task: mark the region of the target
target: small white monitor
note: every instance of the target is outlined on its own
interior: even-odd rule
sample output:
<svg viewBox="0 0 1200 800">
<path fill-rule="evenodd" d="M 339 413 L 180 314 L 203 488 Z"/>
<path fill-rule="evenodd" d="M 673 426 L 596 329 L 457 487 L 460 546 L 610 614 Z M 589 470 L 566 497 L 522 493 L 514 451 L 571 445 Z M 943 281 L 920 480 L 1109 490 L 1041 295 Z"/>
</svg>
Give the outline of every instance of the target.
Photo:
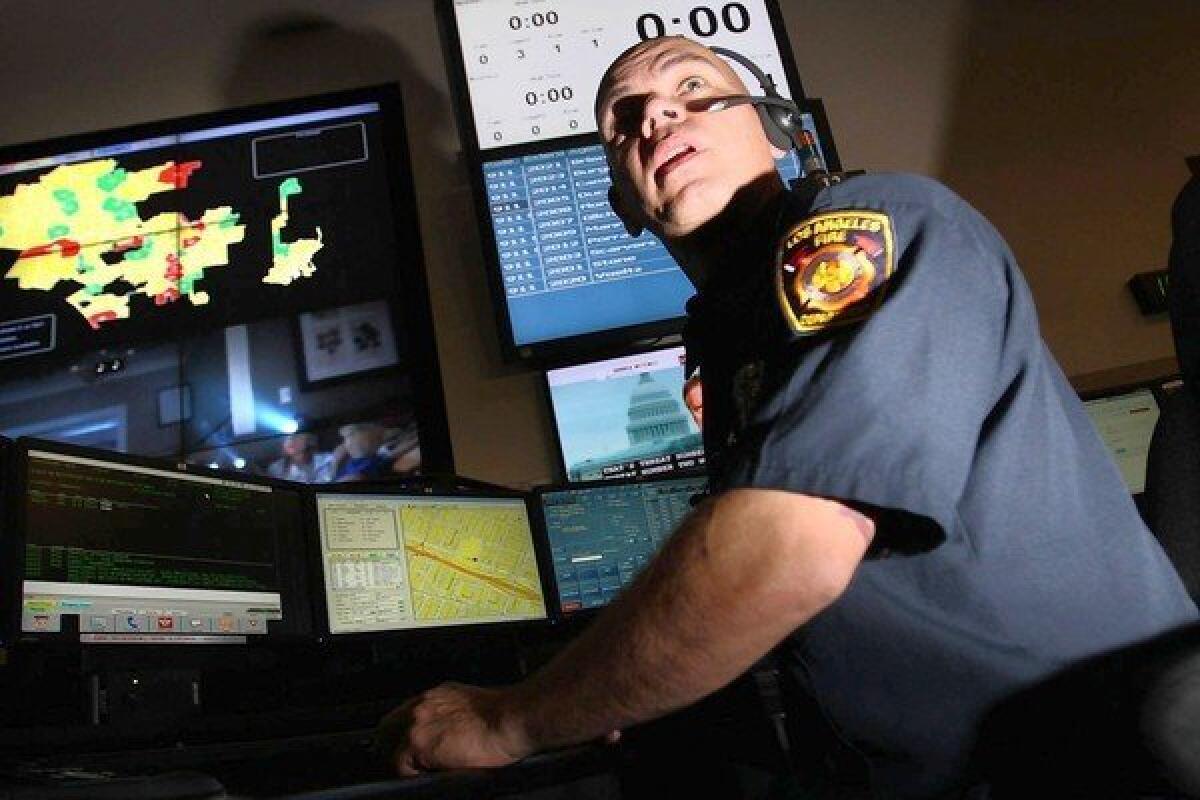
<svg viewBox="0 0 1200 800">
<path fill-rule="evenodd" d="M 685 354 L 682 345 L 571 366 L 547 371 L 546 378 L 566 480 L 578 481 L 649 477 L 677 471 L 698 469 L 704 465 L 703 441 L 697 422 L 684 403 L 682 391 L 685 381 Z"/>
</svg>

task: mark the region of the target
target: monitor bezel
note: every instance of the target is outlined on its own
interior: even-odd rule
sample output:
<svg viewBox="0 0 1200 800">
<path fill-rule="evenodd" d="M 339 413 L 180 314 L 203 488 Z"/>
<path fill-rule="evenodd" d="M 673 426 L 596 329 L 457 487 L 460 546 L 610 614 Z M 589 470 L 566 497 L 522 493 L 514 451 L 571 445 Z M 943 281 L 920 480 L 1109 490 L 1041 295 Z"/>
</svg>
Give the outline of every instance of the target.
<svg viewBox="0 0 1200 800">
<path fill-rule="evenodd" d="M 0 652 L 13 645 L 20 627 L 22 595 L 17 566 L 17 558 L 22 552 L 16 541 L 16 518 L 17 498 L 21 495 L 13 490 L 13 482 L 17 473 L 14 464 L 15 443 L 6 437 L 0 436 Z"/>
<path fill-rule="evenodd" d="M 155 458 L 131 455 L 30 437 L 20 437 L 11 447 L 6 485 L 12 489 L 8 497 L 6 562 L 7 568 L 3 575 L 5 597 L 12 600 L 11 611 L 3 615 L 15 647 L 87 648 L 93 650 L 111 647 L 168 648 L 173 652 L 182 646 L 190 651 L 218 648 L 224 653 L 231 647 L 240 651 L 250 647 L 311 641 L 314 637 L 314 622 L 308 597 L 313 592 L 307 562 L 303 555 L 306 537 L 305 492 L 303 484 Z M 297 494 L 299 527 L 293 542 L 280 541 L 279 552 L 287 558 L 281 561 L 280 608 L 285 620 L 290 616 L 296 621 L 281 629 L 268 624 L 267 632 L 261 635 L 210 634 L 229 638 L 228 642 L 190 642 L 182 633 L 177 641 L 135 640 L 116 642 L 87 642 L 80 639 L 80 631 L 38 632 L 23 631 L 21 626 L 24 606 L 24 558 L 25 532 L 28 522 L 24 500 L 27 494 L 27 468 L 30 451 L 39 451 L 109 462 L 120 465 L 252 484 Z"/>
<path fill-rule="evenodd" d="M 553 492 L 598 489 L 610 489 L 626 485 L 649 485 L 685 479 L 704 478 L 706 483 L 702 493 L 706 498 L 710 493 L 708 475 L 703 469 L 647 478 L 630 478 L 576 482 L 560 482 L 535 486 L 530 492 L 535 515 L 533 522 L 538 545 L 550 558 L 549 577 L 552 584 L 555 617 L 562 621 L 591 618 L 603 611 L 608 605 L 592 608 L 583 608 L 573 611 L 565 611 L 562 606 L 556 572 L 554 571 L 552 548 L 545 519 L 543 496 Z M 692 503 L 693 509 L 699 504 Z"/>
<path fill-rule="evenodd" d="M 388 144 L 383 172 L 389 186 L 396 245 L 411 242 L 412 252 L 397 254 L 396 272 L 399 289 L 396 293 L 361 298 L 358 303 L 380 298 L 389 304 L 396 333 L 406 346 L 401 356 L 413 383 L 413 402 L 422 454 L 422 471 L 449 472 L 455 468 L 437 348 L 428 346 L 424 336 L 435 336 L 418 207 L 412 175 L 412 163 L 400 86 L 388 83 L 238 107 L 35 141 L 0 146 L 0 165 L 89 149 L 118 141 L 132 141 L 171 135 L 186 130 L 223 126 L 249 120 L 289 115 L 320 107 L 334 107 L 370 102 L 379 103 L 382 128 Z M 124 337 L 110 346 L 144 343 L 150 333 Z M 58 350 L 46 358 L 67 362 L 73 353 Z M 326 307 L 294 308 L 295 314 L 322 310 Z M 20 368 L 0 361 L 0 371 Z M 274 318 L 269 314 L 234 324 Z M 106 341 L 99 341 L 91 349 L 111 345 Z"/>
<path fill-rule="evenodd" d="M 436 480 L 403 483 L 363 482 L 310 486 L 307 493 L 305 513 L 308 540 L 306 550 L 310 587 L 313 628 L 321 644 L 351 644 L 357 642 L 451 641 L 485 632 L 496 633 L 547 630 L 556 623 L 549 594 L 553 577 L 549 551 L 543 547 L 537 533 L 531 494 L 502 486 L 486 486 L 478 482 L 466 485 Z M 429 498 L 492 498 L 521 500 L 526 510 L 545 608 L 545 616 L 541 618 L 497 621 L 352 632 L 332 632 L 328 614 L 318 501 L 320 495 L 366 495 Z"/>
<path fill-rule="evenodd" d="M 445 65 L 450 81 L 450 90 L 472 191 L 476 221 L 492 306 L 496 321 L 502 358 L 507 362 L 528 362 L 542 366 L 605 348 L 681 332 L 685 316 L 677 317 L 519 345 L 515 341 L 504 287 L 483 173 L 483 164 L 505 159 L 602 143 L 600 135 L 592 133 L 482 150 L 479 144 L 462 53 L 462 44 L 453 0 L 438 0 L 436 7 Z M 787 83 L 794 93 L 793 100 L 803 111 L 812 111 L 829 170 L 840 171 L 841 166 L 822 104 L 809 99 L 804 91 L 778 0 L 764 0 Z"/>
</svg>

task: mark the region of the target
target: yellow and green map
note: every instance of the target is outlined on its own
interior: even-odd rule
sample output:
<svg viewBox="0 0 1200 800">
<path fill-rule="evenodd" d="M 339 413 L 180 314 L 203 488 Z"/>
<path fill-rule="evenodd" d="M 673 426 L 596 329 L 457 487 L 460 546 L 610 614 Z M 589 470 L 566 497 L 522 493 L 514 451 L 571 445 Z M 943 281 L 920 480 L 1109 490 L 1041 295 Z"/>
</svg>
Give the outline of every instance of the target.
<svg viewBox="0 0 1200 800">
<path fill-rule="evenodd" d="M 229 205 L 206 209 L 195 220 L 180 212 L 167 211 L 145 218 L 137 206 L 158 193 L 187 190 L 190 177 L 204 166 L 201 161 L 167 162 L 135 171 L 126 170 L 114 158 L 58 166 L 34 182 L 18 185 L 11 195 L 0 196 L 0 250 L 18 251 L 17 260 L 3 277 L 16 281 L 20 290 L 48 291 L 62 284 L 79 286 L 65 300 L 92 328 L 130 317 L 130 299 L 137 294 L 152 298 L 156 306 L 168 306 L 185 297 L 191 305 L 206 305 L 211 299 L 208 292 L 197 286 L 209 269 L 229 268 L 231 248 L 243 243 L 247 227 L 239 212 Z M 283 239 L 288 221 L 288 198 L 303 191 L 299 180 L 292 176 L 279 184 L 279 212 L 271 222 L 272 254 L 261 282 L 282 285 L 315 274 L 314 256 L 324 245 L 319 227 L 314 238 Z"/>
<path fill-rule="evenodd" d="M 477 511 L 454 505 L 405 506 L 400 512 L 415 614 L 418 620 L 444 620 L 498 617 L 529 617 L 544 615 L 544 602 L 540 586 L 536 561 L 524 510 L 481 507 Z"/>
</svg>

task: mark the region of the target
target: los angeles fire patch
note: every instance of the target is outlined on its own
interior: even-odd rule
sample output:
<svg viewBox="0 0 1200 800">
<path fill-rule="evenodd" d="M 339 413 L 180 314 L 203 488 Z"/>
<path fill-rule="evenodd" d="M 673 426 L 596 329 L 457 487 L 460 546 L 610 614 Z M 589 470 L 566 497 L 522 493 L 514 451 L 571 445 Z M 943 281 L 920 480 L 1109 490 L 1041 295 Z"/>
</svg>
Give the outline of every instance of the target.
<svg viewBox="0 0 1200 800">
<path fill-rule="evenodd" d="M 815 333 L 832 326 L 852 323 L 867 318 L 881 302 L 886 285 L 894 270 L 894 239 L 890 218 L 884 214 L 866 211 L 833 211 L 815 215 L 793 226 L 782 238 L 777 251 L 776 288 L 779 304 L 792 332 L 803 335 Z"/>
</svg>

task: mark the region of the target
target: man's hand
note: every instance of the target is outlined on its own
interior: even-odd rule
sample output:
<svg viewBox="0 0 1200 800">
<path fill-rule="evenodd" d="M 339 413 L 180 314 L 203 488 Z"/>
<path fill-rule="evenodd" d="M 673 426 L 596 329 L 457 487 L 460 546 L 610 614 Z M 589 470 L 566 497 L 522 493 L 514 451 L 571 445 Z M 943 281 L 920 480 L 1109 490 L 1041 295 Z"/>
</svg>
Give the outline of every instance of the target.
<svg viewBox="0 0 1200 800">
<path fill-rule="evenodd" d="M 380 723 L 377 735 L 380 750 L 401 775 L 412 776 L 428 770 L 476 767 L 501 767 L 515 762 L 534 752 L 509 710 L 509 690 L 481 688 L 447 683 L 416 696 L 388 714 Z"/>
</svg>

